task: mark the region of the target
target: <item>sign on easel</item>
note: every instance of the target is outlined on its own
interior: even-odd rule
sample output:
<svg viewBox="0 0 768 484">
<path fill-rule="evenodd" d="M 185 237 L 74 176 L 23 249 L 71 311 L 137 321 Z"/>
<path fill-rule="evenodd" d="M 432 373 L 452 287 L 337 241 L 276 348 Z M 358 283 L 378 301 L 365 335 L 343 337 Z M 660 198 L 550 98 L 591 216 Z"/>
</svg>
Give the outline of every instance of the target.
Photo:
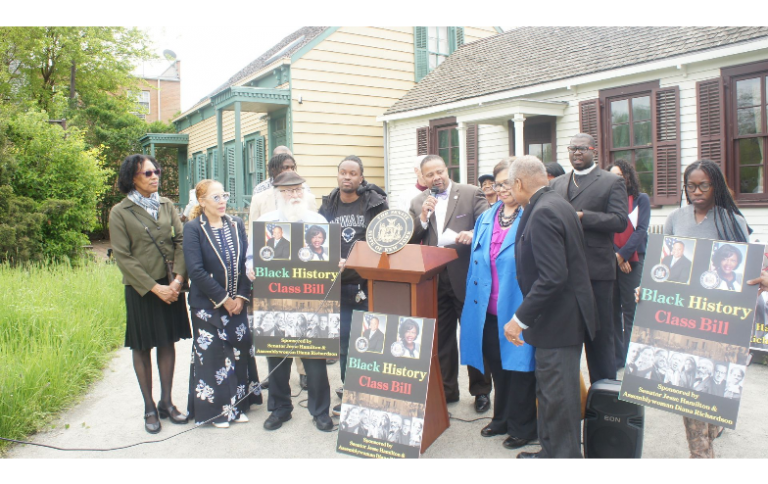
<svg viewBox="0 0 768 484">
<path fill-rule="evenodd" d="M 435 326 L 435 320 L 410 316 L 354 311 L 352 319 L 349 350 L 337 445 L 337 451 L 361 457 L 376 458 L 419 458 L 422 445 Z"/>
<path fill-rule="evenodd" d="M 765 248 L 761 245 L 653 234 L 649 234 L 645 265 L 633 331 L 631 336 L 620 396 L 622 400 L 671 412 L 731 429 L 735 428 L 744 384 L 747 360 L 755 315 L 757 286 L 747 285 L 745 281 L 759 276 Z"/>
</svg>

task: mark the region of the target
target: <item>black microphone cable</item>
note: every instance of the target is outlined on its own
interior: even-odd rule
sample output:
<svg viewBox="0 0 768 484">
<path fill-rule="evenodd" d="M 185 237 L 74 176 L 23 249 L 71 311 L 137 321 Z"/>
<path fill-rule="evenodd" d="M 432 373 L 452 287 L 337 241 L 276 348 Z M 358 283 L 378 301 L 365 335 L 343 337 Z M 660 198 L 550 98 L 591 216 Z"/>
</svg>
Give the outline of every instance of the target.
<svg viewBox="0 0 768 484">
<path fill-rule="evenodd" d="M 71 452 L 107 452 L 127 449 L 147 444 L 152 444 L 164 442 L 194 430 L 213 421 L 217 418 L 226 415 L 227 411 L 223 411 L 219 414 L 214 416 L 203 422 L 197 424 L 193 427 L 179 432 L 162 439 L 156 440 L 143 441 L 123 446 L 108 448 L 67 448 L 21 440 L 0 437 L 0 441 L 10 442 L 20 444 L 36 446 L 60 451 Z M 296 352 L 298 346 L 295 342 L 290 351 L 284 355 L 283 359 L 274 367 L 272 371 L 244 396 L 235 402 L 232 406 L 234 407 L 247 398 L 256 391 L 261 389 L 261 381 L 268 380 L 271 375 L 289 358 Z M 339 270 L 336 277 L 330 287 L 317 310 L 313 313 L 312 317 L 317 316 L 320 310 L 324 307 L 331 292 L 336 283 L 340 278 L 345 266 L 342 266 Z M 354 246 L 361 240 L 357 240 L 350 248 L 347 254 L 347 259 L 351 253 Z M 290 396 L 293 398 L 298 397 L 302 392 L 301 388 L 298 394 Z M 334 427 L 333 431 L 338 430 L 338 424 Z"/>
</svg>

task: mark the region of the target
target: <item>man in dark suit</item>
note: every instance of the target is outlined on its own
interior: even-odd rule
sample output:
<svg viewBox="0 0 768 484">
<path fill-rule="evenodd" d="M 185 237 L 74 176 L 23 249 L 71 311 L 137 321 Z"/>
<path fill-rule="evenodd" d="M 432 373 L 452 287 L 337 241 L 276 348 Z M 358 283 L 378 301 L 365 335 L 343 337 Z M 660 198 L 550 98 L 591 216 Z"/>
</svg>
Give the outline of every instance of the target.
<svg viewBox="0 0 768 484">
<path fill-rule="evenodd" d="M 273 238 L 269 239 L 267 243 L 268 246 L 274 249 L 275 252 L 274 259 L 289 259 L 290 255 L 290 243 L 283 236 L 283 229 L 279 226 L 275 226 L 272 232 Z"/>
<path fill-rule="evenodd" d="M 594 138 L 588 134 L 580 133 L 573 137 L 568 149 L 573 170 L 570 174 L 562 175 L 551 182 L 551 187 L 573 206 L 580 220 L 583 231 L 590 279 L 597 304 L 597 331 L 594 340 L 584 342 L 591 383 L 605 378 L 616 379 L 616 370 L 613 315 L 613 295 L 617 266 L 613 243 L 615 233 L 622 232 L 627 228 L 628 212 L 628 198 L 623 178 L 601 169 L 594 163 L 595 143 Z"/>
<path fill-rule="evenodd" d="M 667 279 L 669 282 L 688 283 L 690 278 L 692 262 L 684 256 L 685 244 L 680 241 L 676 241 L 673 245 L 672 254 L 663 258 L 662 264 L 667 266 L 670 270 L 669 278 Z"/>
<path fill-rule="evenodd" d="M 451 230 L 457 234 L 453 242 L 445 246 L 456 249 L 459 258 L 448 264 L 438 277 L 438 300 L 437 335 L 438 355 L 447 403 L 459 401 L 458 373 L 459 363 L 457 337 L 457 323 L 462 311 L 466 289 L 466 282 L 471 251 L 470 245 L 472 241 L 475 222 L 488 207 L 488 202 L 479 187 L 452 182 L 443 159 L 436 155 L 428 155 L 421 160 L 421 171 L 428 189 L 437 188 L 437 194 L 433 197 L 430 190 L 426 190 L 411 200 L 410 211 L 414 221 L 414 231 L 410 243 L 438 246 L 438 239 L 446 230 Z M 475 410 L 481 414 L 490 408 L 489 394 L 492 388 L 490 374 L 484 375 L 474 368 L 468 365 L 469 391 L 475 398 Z"/>
<path fill-rule="evenodd" d="M 377 317 L 372 317 L 369 322 L 369 329 L 365 331 L 364 336 L 369 342 L 368 351 L 377 353 L 381 353 L 383 350 L 384 338 L 384 334 L 378 330 L 379 325 L 379 321 Z"/>
<path fill-rule="evenodd" d="M 538 418 L 538 434 L 542 449 L 539 453 L 521 452 L 517 458 L 566 458 L 581 457 L 581 434 L 580 363 L 582 344 L 594 335 L 596 328 L 594 297 L 590 283 L 584 239 L 577 214 L 569 203 L 547 186 L 548 181 L 544 165 L 534 156 L 518 157 L 510 167 L 508 180 L 513 196 L 525 208 L 516 235 L 515 255 L 517 263 L 517 276 L 524 299 L 512 319 L 504 327 L 505 335 L 509 341 L 518 346 L 528 343 L 536 348 L 535 374 L 537 382 Z"/>
</svg>

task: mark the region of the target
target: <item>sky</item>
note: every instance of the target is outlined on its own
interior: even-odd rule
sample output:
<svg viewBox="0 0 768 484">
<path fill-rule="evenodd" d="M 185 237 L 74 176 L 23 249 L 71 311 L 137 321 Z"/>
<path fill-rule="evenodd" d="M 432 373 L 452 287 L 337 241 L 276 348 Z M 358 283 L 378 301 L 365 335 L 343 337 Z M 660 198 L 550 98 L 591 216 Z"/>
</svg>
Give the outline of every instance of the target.
<svg viewBox="0 0 768 484">
<path fill-rule="evenodd" d="M 173 50 L 181 64 L 181 111 L 184 112 L 225 82 L 232 76 L 302 25 L 256 26 L 251 27 L 233 26 L 223 23 L 208 26 L 164 27 L 138 27 L 147 31 L 154 44 L 155 50 L 160 54 L 167 49 Z"/>
</svg>

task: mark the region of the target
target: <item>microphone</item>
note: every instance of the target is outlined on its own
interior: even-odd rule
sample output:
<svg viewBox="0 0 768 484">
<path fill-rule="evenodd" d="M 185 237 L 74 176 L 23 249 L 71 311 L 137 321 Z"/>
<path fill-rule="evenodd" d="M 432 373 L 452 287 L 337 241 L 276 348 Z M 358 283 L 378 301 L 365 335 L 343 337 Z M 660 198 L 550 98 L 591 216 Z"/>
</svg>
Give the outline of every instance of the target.
<svg viewBox="0 0 768 484">
<path fill-rule="evenodd" d="M 432 197 L 436 197 L 436 196 L 439 191 L 439 189 L 438 188 L 433 186 L 430 190 L 431 194 Z M 429 209 L 427 215 L 428 220 L 431 215 L 432 211 L 433 210 Z"/>
</svg>

